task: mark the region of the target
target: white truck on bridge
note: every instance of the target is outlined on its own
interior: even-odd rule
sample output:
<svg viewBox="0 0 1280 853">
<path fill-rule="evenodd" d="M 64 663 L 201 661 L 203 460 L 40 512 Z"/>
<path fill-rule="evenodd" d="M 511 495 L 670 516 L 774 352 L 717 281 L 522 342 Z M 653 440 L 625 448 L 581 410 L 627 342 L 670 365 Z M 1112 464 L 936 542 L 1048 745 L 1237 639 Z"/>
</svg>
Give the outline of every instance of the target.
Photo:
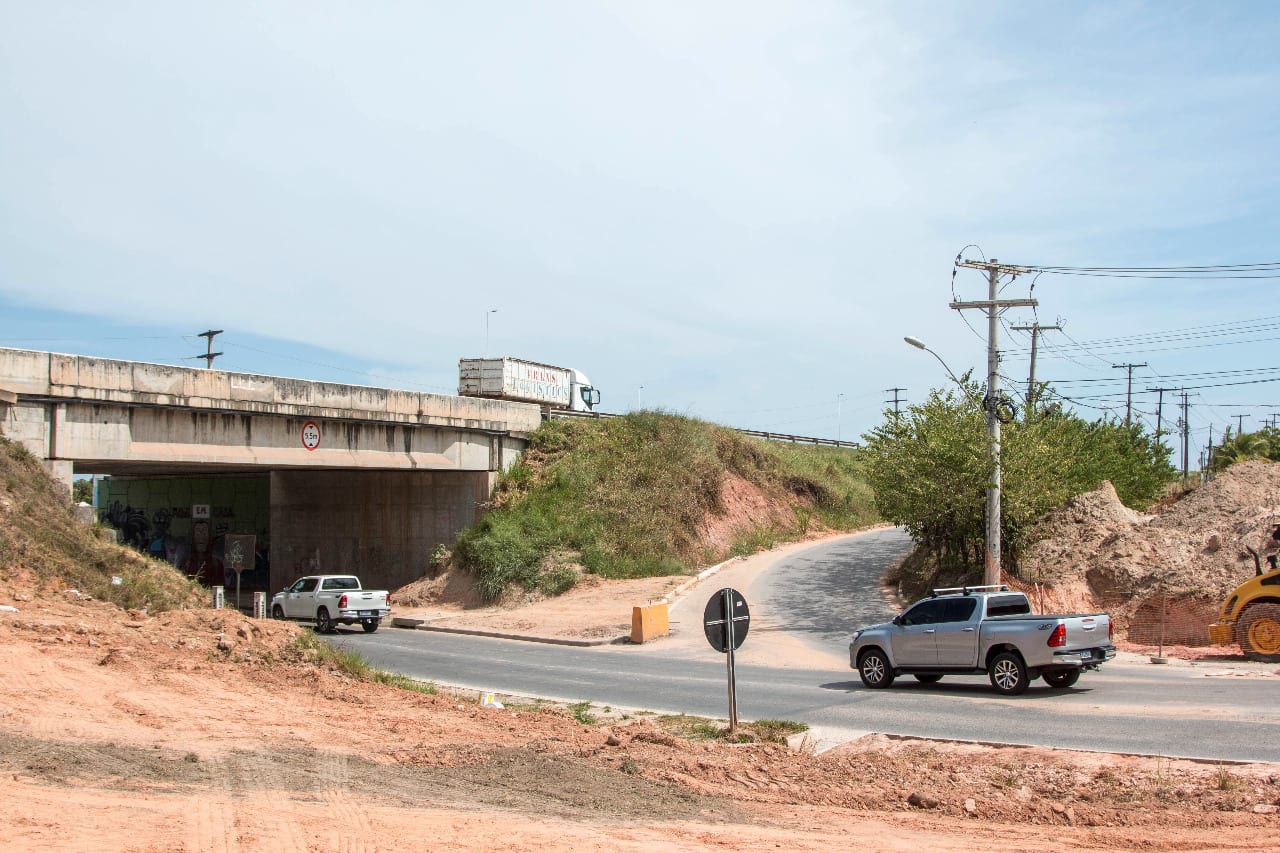
<svg viewBox="0 0 1280 853">
<path fill-rule="evenodd" d="M 464 358 L 459 360 L 459 395 L 536 403 L 552 408 L 588 412 L 601 401 L 600 393 L 581 371 L 508 357 L 496 358 Z"/>
<path fill-rule="evenodd" d="M 338 623 L 352 625 L 359 622 L 365 632 L 371 633 L 377 630 L 381 620 L 390 614 L 389 593 L 384 590 L 364 590 L 357 576 L 349 575 L 314 575 L 300 578 L 284 590 L 272 596 L 271 618 L 300 620 L 313 622 L 317 633 L 333 633 Z"/>
</svg>

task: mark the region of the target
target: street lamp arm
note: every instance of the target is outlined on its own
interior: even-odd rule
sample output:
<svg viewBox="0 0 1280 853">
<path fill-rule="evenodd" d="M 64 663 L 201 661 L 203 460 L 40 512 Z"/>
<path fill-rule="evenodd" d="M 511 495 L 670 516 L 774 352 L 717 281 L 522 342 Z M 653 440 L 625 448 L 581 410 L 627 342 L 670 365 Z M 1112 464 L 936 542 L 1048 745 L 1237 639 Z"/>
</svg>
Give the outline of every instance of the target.
<svg viewBox="0 0 1280 853">
<path fill-rule="evenodd" d="M 964 392 L 966 396 L 970 396 L 970 390 L 958 379 L 945 362 L 937 353 L 925 345 L 920 339 L 910 336 L 906 336 L 903 340 L 912 346 L 927 352 L 933 356 L 939 362 L 950 377 Z"/>
</svg>

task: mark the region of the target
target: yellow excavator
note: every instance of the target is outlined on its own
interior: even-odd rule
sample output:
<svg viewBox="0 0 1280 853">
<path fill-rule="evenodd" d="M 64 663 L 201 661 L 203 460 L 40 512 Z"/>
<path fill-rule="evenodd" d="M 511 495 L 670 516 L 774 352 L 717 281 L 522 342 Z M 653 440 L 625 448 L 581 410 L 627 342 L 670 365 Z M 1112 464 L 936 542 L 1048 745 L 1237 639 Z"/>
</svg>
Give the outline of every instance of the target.
<svg viewBox="0 0 1280 853">
<path fill-rule="evenodd" d="M 1264 573 L 1258 551 L 1251 547 L 1245 546 L 1255 561 L 1256 575 L 1239 586 L 1230 594 L 1220 610 L 1218 621 L 1208 627 L 1211 643 L 1227 645 L 1238 643 L 1246 657 L 1252 660 L 1267 662 L 1280 662 L 1280 569 L 1277 565 L 1277 554 L 1268 555 L 1269 569 Z"/>
</svg>

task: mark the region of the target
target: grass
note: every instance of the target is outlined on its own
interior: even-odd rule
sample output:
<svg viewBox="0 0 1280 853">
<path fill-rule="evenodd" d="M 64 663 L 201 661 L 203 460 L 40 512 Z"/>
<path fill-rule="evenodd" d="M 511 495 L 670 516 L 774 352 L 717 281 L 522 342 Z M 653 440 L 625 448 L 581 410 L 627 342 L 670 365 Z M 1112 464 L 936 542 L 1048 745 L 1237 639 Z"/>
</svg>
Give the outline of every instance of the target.
<svg viewBox="0 0 1280 853">
<path fill-rule="evenodd" d="M 0 582 L 20 572 L 31 574 L 41 589 L 56 591 L 70 588 L 128 609 L 137 609 L 152 613 L 203 605 L 206 597 L 201 587 L 168 564 L 150 559 L 112 541 L 110 529 L 97 525 L 86 525 L 73 516 L 69 494 L 45 472 L 36 459 L 23 447 L 0 437 L 0 495 L 8 505 L 0 519 Z"/>
<path fill-rule="evenodd" d="M 397 673 L 393 673 L 372 667 L 358 652 L 349 649 L 336 647 L 317 637 L 313 632 L 303 631 L 293 641 L 293 651 L 303 659 L 322 665 L 329 665 L 356 679 L 383 684 L 403 690 L 430 695 L 438 694 L 438 687 L 433 683 L 420 681 Z"/>
<path fill-rule="evenodd" d="M 590 713 L 591 702 L 587 701 L 573 703 L 567 706 L 567 710 L 572 718 L 579 723 L 585 725 L 593 725 L 598 721 L 597 717 Z"/>
<path fill-rule="evenodd" d="M 801 537 L 816 524 L 833 529 L 855 529 L 876 521 L 871 494 L 863 476 L 860 454 L 854 450 L 766 442 L 705 422 L 660 412 L 645 411 L 607 420 L 552 420 L 535 431 L 521 460 L 499 478 L 491 510 L 474 526 L 460 535 L 454 552 L 460 564 L 476 576 L 480 595 L 491 602 L 512 585 L 554 596 L 572 588 L 579 575 L 572 562 L 591 573 L 613 579 L 687 574 L 701 566 Z M 740 477 L 793 510 L 787 521 L 766 520 L 725 549 L 708 549 L 698 535 L 708 515 L 722 509 L 721 485 L 729 474 Z"/>
<path fill-rule="evenodd" d="M 784 744 L 789 736 L 808 731 L 809 725 L 800 722 L 768 719 L 740 723 L 732 734 L 727 725 L 711 719 L 686 715 L 667 715 L 658 717 L 655 722 L 661 728 L 671 734 L 690 741 L 739 743 L 762 742 Z"/>
</svg>

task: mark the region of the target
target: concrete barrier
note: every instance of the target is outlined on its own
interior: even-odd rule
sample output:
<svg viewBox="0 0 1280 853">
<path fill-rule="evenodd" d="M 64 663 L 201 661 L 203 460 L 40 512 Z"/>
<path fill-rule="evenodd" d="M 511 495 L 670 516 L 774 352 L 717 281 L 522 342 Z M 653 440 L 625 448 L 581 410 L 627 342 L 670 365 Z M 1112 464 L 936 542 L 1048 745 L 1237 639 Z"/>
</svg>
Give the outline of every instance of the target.
<svg viewBox="0 0 1280 853">
<path fill-rule="evenodd" d="M 667 636 L 669 632 L 669 624 L 668 605 L 664 602 L 642 606 L 633 607 L 631 638 L 631 643 L 640 644 L 659 637 Z"/>
</svg>

